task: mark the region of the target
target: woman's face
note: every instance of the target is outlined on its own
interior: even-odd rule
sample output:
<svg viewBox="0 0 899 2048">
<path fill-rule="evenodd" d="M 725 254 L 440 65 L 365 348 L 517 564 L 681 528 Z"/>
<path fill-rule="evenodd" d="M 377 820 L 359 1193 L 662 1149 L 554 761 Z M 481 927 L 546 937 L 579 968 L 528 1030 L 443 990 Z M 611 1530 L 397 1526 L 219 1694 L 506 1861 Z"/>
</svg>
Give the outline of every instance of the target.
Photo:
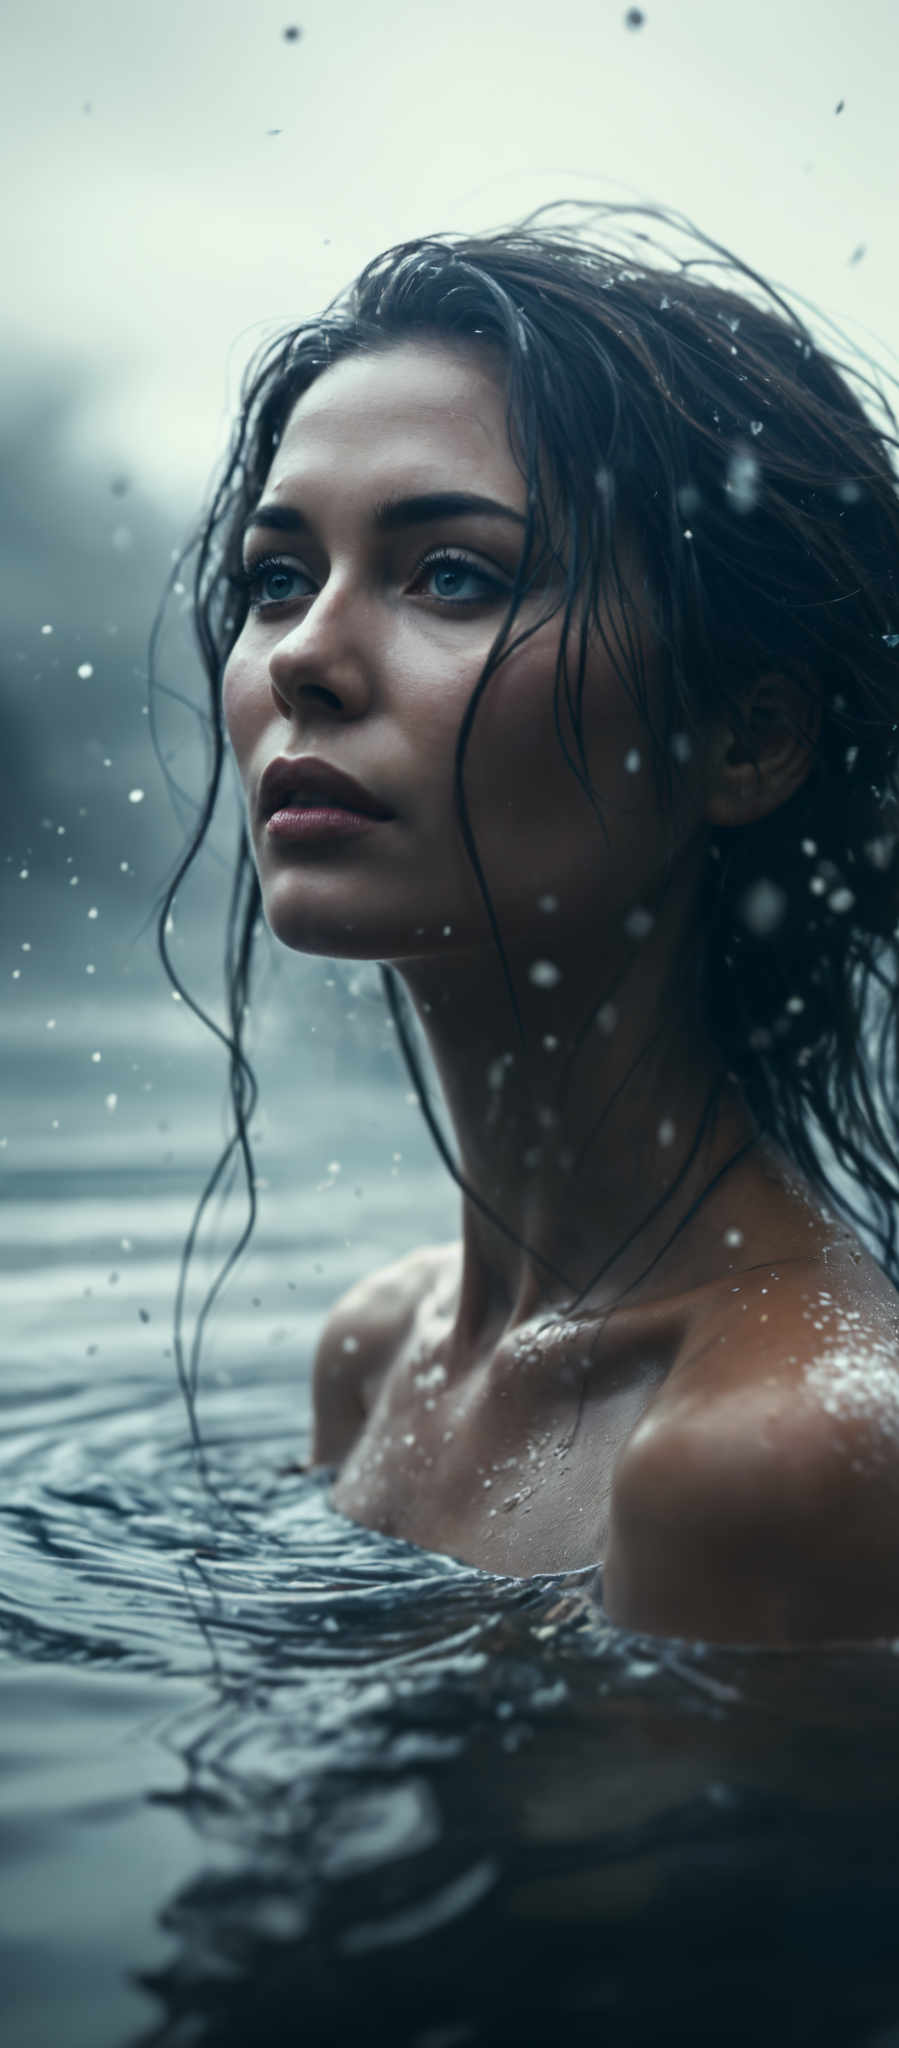
<svg viewBox="0 0 899 2048">
<path fill-rule="evenodd" d="M 454 758 L 460 725 L 503 617 L 522 546 L 527 490 L 509 445 L 503 375 L 487 350 L 416 341 L 343 361 L 318 378 L 291 413 L 245 543 L 251 607 L 223 678 L 225 718 L 245 791 L 265 913 L 276 936 L 299 950 L 395 961 L 493 947 L 486 912 L 462 841 L 454 795 Z M 671 847 L 671 821 L 658 811 L 640 721 L 598 637 L 589 658 L 583 705 L 587 756 L 601 819 L 564 758 L 554 723 L 553 689 L 560 616 L 538 623 L 561 595 L 561 582 L 527 598 L 512 633 L 538 627 L 489 679 L 466 752 L 465 787 L 477 846 L 503 937 L 511 949 L 554 959 L 589 928 L 591 946 L 617 952 L 629 908 L 652 895 Z M 378 815 L 353 813 L 353 792 L 329 785 L 322 764 L 359 783 Z M 276 791 L 263 776 L 278 759 L 288 762 Z"/>
</svg>

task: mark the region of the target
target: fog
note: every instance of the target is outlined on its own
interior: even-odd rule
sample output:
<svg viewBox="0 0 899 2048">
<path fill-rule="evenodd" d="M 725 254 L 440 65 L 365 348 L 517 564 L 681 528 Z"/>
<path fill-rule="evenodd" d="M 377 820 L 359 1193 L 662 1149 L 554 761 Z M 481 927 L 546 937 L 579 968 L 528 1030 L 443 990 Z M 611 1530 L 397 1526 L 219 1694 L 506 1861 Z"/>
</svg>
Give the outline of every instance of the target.
<svg viewBox="0 0 899 2048">
<path fill-rule="evenodd" d="M 125 1026 L 131 1000 L 149 1003 L 161 1034 L 173 1028 L 152 934 L 153 910 L 182 842 L 191 804 L 174 804 L 150 741 L 146 681 L 148 632 L 173 555 L 189 531 L 220 455 L 243 364 L 266 335 L 318 308 L 378 249 L 417 231 L 495 226 L 562 196 L 655 201 L 677 209 L 835 319 L 853 341 L 890 363 L 899 325 L 895 254 L 895 11 L 886 1 L 758 0 L 751 12 L 697 0 L 652 0 L 640 11 L 602 0 L 494 7 L 387 4 L 375 11 L 354 0 L 306 7 L 180 4 L 29 7 L 11 0 L 2 33 L 5 278 L 1 391 L 4 608 L 0 660 L 4 740 L 3 969 L 12 1042 L 31 1045 L 61 1008 L 86 1042 Z M 205 757 L 198 724 L 167 698 L 161 705 L 160 750 L 188 792 L 201 792 Z M 177 597 L 162 662 L 166 682 L 200 701 L 200 675 Z M 217 919 L 205 914 L 189 945 L 212 961 Z M 209 904 L 224 878 L 212 859 L 200 883 Z M 233 806 L 218 836 L 224 858 Z"/>
</svg>

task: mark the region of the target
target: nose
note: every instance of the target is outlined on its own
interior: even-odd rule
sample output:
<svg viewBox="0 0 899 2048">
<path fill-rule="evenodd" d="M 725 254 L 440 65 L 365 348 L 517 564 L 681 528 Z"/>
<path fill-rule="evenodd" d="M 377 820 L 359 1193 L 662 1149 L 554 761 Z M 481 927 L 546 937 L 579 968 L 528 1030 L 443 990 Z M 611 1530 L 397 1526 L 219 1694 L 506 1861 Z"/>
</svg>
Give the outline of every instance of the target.
<svg viewBox="0 0 899 2048">
<path fill-rule="evenodd" d="M 329 584 L 319 591 L 302 617 L 277 642 L 269 655 L 269 675 L 273 696 L 282 715 L 289 718 L 318 709 L 341 719 L 358 719 L 369 709 L 372 695 L 371 636 L 364 633 L 361 614 L 364 608 L 358 593 Z"/>
</svg>

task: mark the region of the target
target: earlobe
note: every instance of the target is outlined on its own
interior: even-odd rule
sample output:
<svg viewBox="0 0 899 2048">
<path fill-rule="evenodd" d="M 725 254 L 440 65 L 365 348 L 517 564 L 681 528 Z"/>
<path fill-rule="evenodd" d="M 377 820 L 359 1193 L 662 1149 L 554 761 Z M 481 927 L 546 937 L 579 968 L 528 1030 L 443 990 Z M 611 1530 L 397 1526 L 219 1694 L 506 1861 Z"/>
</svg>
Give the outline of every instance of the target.
<svg viewBox="0 0 899 2048">
<path fill-rule="evenodd" d="M 706 817 L 715 826 L 739 826 L 764 818 L 790 798 L 806 779 L 812 764 L 820 727 L 820 706 L 814 691 L 794 679 L 776 675 L 761 677 L 746 700 L 741 731 L 722 725 L 712 736 L 708 754 Z"/>
</svg>

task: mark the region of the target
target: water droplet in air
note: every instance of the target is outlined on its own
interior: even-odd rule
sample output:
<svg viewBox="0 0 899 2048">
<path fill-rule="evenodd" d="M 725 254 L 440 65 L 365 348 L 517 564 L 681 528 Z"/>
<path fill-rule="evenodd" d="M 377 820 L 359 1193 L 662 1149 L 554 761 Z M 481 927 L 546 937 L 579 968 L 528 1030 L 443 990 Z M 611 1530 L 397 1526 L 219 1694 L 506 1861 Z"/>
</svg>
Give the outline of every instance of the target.
<svg viewBox="0 0 899 2048">
<path fill-rule="evenodd" d="M 292 24 L 285 27 L 282 32 L 283 39 L 289 42 L 295 42 L 300 39 L 302 31 L 298 25 Z"/>
<path fill-rule="evenodd" d="M 786 891 L 764 877 L 751 886 L 742 897 L 739 908 L 744 923 L 754 936 L 765 937 L 775 931 L 783 920 L 787 907 Z"/>
<path fill-rule="evenodd" d="M 743 1231 L 735 1227 L 727 1229 L 724 1235 L 724 1241 L 727 1246 L 731 1248 L 738 1248 L 743 1245 L 744 1239 Z"/>
<path fill-rule="evenodd" d="M 846 887 L 840 887 L 832 892 L 828 898 L 828 909 L 837 914 L 843 914 L 851 910 L 855 901 L 855 897 L 852 891 Z"/>
<path fill-rule="evenodd" d="M 352 1354 L 358 1351 L 359 1347 L 359 1341 L 354 1335 L 347 1335 L 342 1341 L 341 1348 L 344 1353 L 348 1354 Z"/>
<path fill-rule="evenodd" d="M 99 916 L 99 909 L 95 906 L 88 909 L 87 916 L 89 920 L 96 920 Z"/>
<path fill-rule="evenodd" d="M 883 871 L 890 866 L 896 842 L 892 837 L 884 835 L 865 842 L 864 851 L 866 858 L 874 868 Z"/>
<path fill-rule="evenodd" d="M 635 774 L 640 770 L 641 764 L 641 756 L 638 749 L 632 747 L 625 757 L 624 764 L 625 770 L 630 774 Z"/>
<path fill-rule="evenodd" d="M 92 664 L 88 662 L 81 663 L 77 670 L 77 676 L 81 679 L 90 679 L 94 672 Z"/>
<path fill-rule="evenodd" d="M 817 853 L 817 843 L 813 840 L 809 838 L 803 838 L 800 843 L 802 853 L 808 857 L 814 857 Z"/>
<path fill-rule="evenodd" d="M 129 791 L 128 798 L 129 802 L 133 804 L 137 804 L 143 801 L 146 793 L 140 788 L 136 788 Z"/>
<path fill-rule="evenodd" d="M 538 908 L 543 912 L 547 914 L 553 914 L 558 908 L 558 904 L 559 900 L 557 896 L 551 893 L 544 893 L 538 899 Z"/>
<path fill-rule="evenodd" d="M 750 420 L 750 433 L 756 438 L 763 430 L 763 422 L 759 420 Z"/>
<path fill-rule="evenodd" d="M 882 636 L 883 642 L 890 649 L 899 648 L 899 632 L 890 632 Z"/>
<path fill-rule="evenodd" d="M 112 1112 L 117 1108 L 118 1097 L 116 1093 L 108 1093 L 104 1099 L 107 1111 Z"/>
<path fill-rule="evenodd" d="M 101 1051 L 97 1050 L 91 1053 L 91 1059 L 92 1063 L 99 1063 L 102 1058 Z"/>
<path fill-rule="evenodd" d="M 638 905 L 629 911 L 624 921 L 624 928 L 627 935 L 632 939 L 641 940 L 648 936 L 654 925 L 654 918 L 652 913 L 643 906 Z"/>
<path fill-rule="evenodd" d="M 673 735 L 671 741 L 671 751 L 674 757 L 679 763 L 684 764 L 692 757 L 692 742 L 686 733 L 678 732 Z"/>
<path fill-rule="evenodd" d="M 662 1147 L 667 1148 L 673 1143 L 676 1135 L 676 1128 L 672 1119 L 667 1117 L 659 1123 L 657 1134 L 657 1142 Z"/>
<path fill-rule="evenodd" d="M 531 963 L 528 973 L 528 978 L 533 985 L 539 988 L 548 989 L 556 986 L 561 979 L 560 969 L 553 963 L 547 960 L 537 960 Z"/>
<path fill-rule="evenodd" d="M 45 624 L 40 628 L 42 636 L 47 636 L 53 634 L 53 626 L 50 624 Z"/>
<path fill-rule="evenodd" d="M 761 475 L 759 465 L 754 455 L 747 449 L 743 450 L 737 449 L 731 455 L 727 468 L 725 491 L 731 500 L 734 510 L 741 514 L 749 514 L 759 502 Z"/>
<path fill-rule="evenodd" d="M 645 24 L 646 16 L 640 8 L 632 7 L 625 12 L 624 23 L 629 30 L 638 30 Z"/>
</svg>

